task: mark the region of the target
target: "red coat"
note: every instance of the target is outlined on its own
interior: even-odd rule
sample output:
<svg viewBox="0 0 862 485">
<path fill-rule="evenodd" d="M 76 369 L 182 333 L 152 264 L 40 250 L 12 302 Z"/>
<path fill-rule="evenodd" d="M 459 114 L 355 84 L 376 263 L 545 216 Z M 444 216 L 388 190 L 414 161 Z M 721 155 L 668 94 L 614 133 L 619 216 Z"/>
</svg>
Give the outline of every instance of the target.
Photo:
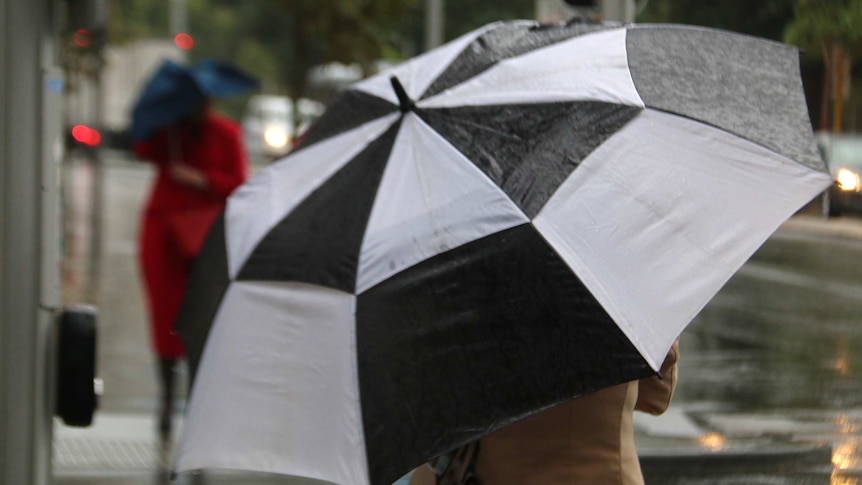
<svg viewBox="0 0 862 485">
<path fill-rule="evenodd" d="M 176 224 L 176 214 L 193 208 L 199 223 L 203 217 L 208 225 L 223 209 L 229 194 L 246 180 L 248 164 L 239 127 L 234 121 L 208 113 L 202 127 L 195 134 L 188 128 L 176 128 L 178 143 L 174 143 L 176 155 L 172 156 L 167 130 L 162 130 L 149 139 L 135 144 L 133 150 L 138 157 L 152 163 L 157 167 L 158 173 L 143 215 L 139 257 L 150 317 L 153 350 L 162 358 L 180 358 L 185 354 L 181 339 L 172 331 L 195 255 L 181 249 L 179 241 L 191 235 L 190 226 L 183 227 Z M 171 161 L 179 161 L 202 172 L 208 181 L 208 188 L 204 191 L 175 182 L 168 174 Z"/>
</svg>

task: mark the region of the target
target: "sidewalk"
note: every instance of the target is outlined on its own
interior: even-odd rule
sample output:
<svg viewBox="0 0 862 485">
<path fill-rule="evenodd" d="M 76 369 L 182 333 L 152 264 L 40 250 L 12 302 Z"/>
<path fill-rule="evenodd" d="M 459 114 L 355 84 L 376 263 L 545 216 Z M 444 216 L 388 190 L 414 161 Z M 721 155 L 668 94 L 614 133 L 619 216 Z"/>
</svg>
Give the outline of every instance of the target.
<svg viewBox="0 0 862 485">
<path fill-rule="evenodd" d="M 769 438 L 728 439 L 716 432 L 702 429 L 681 410 L 672 408 L 664 416 L 654 417 L 641 414 L 635 414 L 636 438 L 642 467 L 647 483 L 664 484 L 664 478 L 673 476 L 730 477 L 735 475 L 815 472 L 830 467 L 833 451 L 829 445 L 781 443 Z M 168 484 L 167 471 L 170 465 L 170 450 L 162 449 L 155 431 L 156 425 L 152 416 L 139 414 L 98 413 L 92 428 L 70 428 L 57 421 L 55 428 L 54 460 L 56 485 L 111 483 L 117 485 Z M 278 484 L 315 483 L 288 478 L 232 472 L 221 475 L 208 474 L 204 481 L 191 476 L 181 476 L 174 483 L 178 485 L 201 483 L 213 484 L 244 483 Z"/>
</svg>

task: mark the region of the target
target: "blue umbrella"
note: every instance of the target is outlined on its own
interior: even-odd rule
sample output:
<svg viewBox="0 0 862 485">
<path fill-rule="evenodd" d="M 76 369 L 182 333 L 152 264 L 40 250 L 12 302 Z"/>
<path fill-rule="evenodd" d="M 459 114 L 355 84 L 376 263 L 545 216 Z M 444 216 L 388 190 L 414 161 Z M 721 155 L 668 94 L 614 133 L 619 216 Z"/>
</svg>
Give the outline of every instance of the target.
<svg viewBox="0 0 862 485">
<path fill-rule="evenodd" d="M 147 138 L 160 128 L 178 121 L 188 116 L 202 103 L 209 98 L 221 98 L 241 94 L 260 87 L 258 81 L 231 64 L 222 61 L 208 60 L 189 68 L 170 60 L 165 60 L 144 87 L 133 108 L 130 138 L 132 142 Z"/>
<path fill-rule="evenodd" d="M 212 97 L 221 98 L 242 94 L 259 88 L 259 81 L 241 70 L 234 65 L 223 61 L 215 60 L 206 60 L 200 62 L 191 69 L 191 75 L 206 95 Z"/>
<path fill-rule="evenodd" d="M 130 130 L 130 138 L 133 142 L 147 138 L 160 128 L 175 122 L 187 116 L 197 106 L 207 98 L 186 67 L 166 59 L 146 84 L 134 106 L 132 113 L 132 122 Z"/>
</svg>

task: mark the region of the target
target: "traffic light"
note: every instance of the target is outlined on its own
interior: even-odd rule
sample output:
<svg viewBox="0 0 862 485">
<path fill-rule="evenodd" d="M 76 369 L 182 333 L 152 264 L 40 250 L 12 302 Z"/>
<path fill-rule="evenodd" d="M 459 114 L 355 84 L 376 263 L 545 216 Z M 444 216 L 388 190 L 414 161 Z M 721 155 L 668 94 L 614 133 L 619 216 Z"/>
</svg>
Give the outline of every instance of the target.
<svg viewBox="0 0 862 485">
<path fill-rule="evenodd" d="M 189 50 L 193 48 L 194 44 L 194 38 L 190 34 L 183 32 L 179 32 L 174 37 L 174 42 L 177 47 L 183 50 Z"/>
<path fill-rule="evenodd" d="M 73 127 L 71 131 L 72 138 L 77 142 L 89 146 L 94 147 L 100 145 L 102 138 L 100 132 L 96 129 L 86 125 L 78 124 Z"/>
<path fill-rule="evenodd" d="M 74 31 L 78 31 L 83 30 L 88 32 L 92 35 L 97 35 L 104 31 L 107 21 L 107 0 L 66 0 L 66 4 L 67 20 L 69 28 Z"/>
<path fill-rule="evenodd" d="M 65 30 L 67 39 L 71 39 L 70 46 L 74 49 L 70 53 L 77 56 L 98 55 L 104 42 L 107 17 L 107 5 L 105 0 L 65 0 Z"/>
<path fill-rule="evenodd" d="M 73 41 L 78 47 L 85 48 L 91 46 L 93 41 L 93 35 L 91 31 L 87 29 L 79 28 L 73 35 Z"/>
</svg>

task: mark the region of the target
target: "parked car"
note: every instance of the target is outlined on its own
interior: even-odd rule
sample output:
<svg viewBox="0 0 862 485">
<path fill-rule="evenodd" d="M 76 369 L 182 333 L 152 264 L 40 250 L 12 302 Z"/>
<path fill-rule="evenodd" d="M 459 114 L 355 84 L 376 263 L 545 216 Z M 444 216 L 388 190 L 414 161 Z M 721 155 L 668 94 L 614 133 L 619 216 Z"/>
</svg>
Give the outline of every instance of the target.
<svg viewBox="0 0 862 485">
<path fill-rule="evenodd" d="M 270 95 L 257 95 L 251 97 L 243 114 L 242 123 L 245 147 L 252 161 L 257 162 L 269 161 L 287 154 L 290 149 L 290 143 L 293 137 L 294 121 L 293 104 L 289 97 Z"/>
<path fill-rule="evenodd" d="M 250 98 L 242 118 L 242 124 L 246 149 L 253 162 L 268 162 L 286 155 L 293 147 L 295 139 L 315 120 L 323 113 L 324 107 L 322 103 L 309 99 L 301 98 L 294 103 L 289 97 L 270 95 L 257 95 Z"/>
<path fill-rule="evenodd" d="M 323 103 L 306 98 L 301 98 L 296 101 L 295 105 L 297 117 L 296 137 L 301 136 L 308 127 L 324 113 L 325 107 Z"/>
<path fill-rule="evenodd" d="M 855 212 L 862 213 L 862 196 L 860 180 L 862 173 L 862 134 L 837 134 L 821 132 L 816 135 L 819 150 L 831 173 L 835 182 L 822 196 L 822 213 L 826 216 L 832 217 L 841 215 L 848 212 Z"/>
</svg>

